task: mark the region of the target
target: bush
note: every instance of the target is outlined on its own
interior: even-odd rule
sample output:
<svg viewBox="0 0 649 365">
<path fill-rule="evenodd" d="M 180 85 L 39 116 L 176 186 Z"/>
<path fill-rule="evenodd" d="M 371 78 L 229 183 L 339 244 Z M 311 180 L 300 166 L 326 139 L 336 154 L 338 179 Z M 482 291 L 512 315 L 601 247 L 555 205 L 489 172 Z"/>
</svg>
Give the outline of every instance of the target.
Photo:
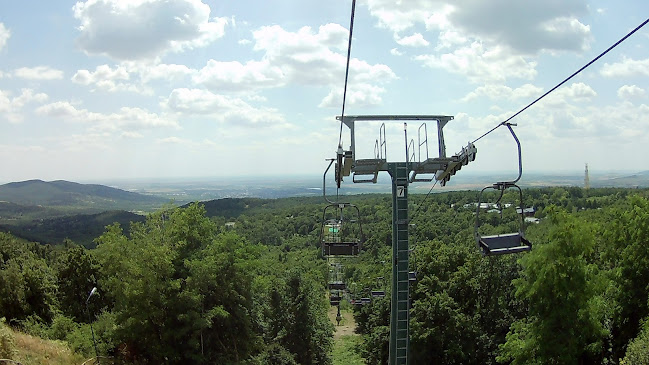
<svg viewBox="0 0 649 365">
<path fill-rule="evenodd" d="M 282 346 L 276 343 L 272 343 L 264 349 L 262 353 L 255 357 L 251 363 L 265 364 L 288 365 L 297 365 L 295 358 L 292 353 Z"/>
<path fill-rule="evenodd" d="M 16 355 L 16 351 L 14 337 L 13 333 L 9 327 L 5 323 L 5 318 L 0 318 L 0 359 L 12 359 Z"/>
<path fill-rule="evenodd" d="M 649 364 L 649 323 L 645 323 L 644 327 L 639 335 L 629 343 L 626 352 L 624 359 L 619 363 L 622 365 L 634 365 Z"/>
</svg>

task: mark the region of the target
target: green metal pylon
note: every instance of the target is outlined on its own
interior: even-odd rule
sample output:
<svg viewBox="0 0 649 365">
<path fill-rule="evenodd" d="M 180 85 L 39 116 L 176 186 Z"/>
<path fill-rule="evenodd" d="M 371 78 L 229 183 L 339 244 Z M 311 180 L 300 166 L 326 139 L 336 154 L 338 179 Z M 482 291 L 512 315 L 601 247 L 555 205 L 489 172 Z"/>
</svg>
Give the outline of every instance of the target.
<svg viewBox="0 0 649 365">
<path fill-rule="evenodd" d="M 392 246 L 393 250 L 392 261 L 392 279 L 390 331 L 389 364 L 393 365 L 400 364 L 408 365 L 409 343 L 409 260 L 408 229 L 409 225 L 408 218 L 408 182 L 409 171 L 407 162 L 399 162 L 397 163 L 388 163 L 388 170 L 392 178 L 392 182 L 393 234 Z"/>
</svg>

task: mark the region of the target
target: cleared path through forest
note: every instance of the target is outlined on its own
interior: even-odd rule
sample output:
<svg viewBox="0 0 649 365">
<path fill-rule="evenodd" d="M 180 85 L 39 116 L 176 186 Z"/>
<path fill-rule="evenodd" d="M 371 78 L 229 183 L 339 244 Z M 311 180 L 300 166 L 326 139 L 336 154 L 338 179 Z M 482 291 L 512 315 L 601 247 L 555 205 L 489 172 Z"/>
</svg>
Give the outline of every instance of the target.
<svg viewBox="0 0 649 365">
<path fill-rule="evenodd" d="M 334 343 L 332 355 L 332 361 L 333 365 L 361 365 L 366 364 L 360 354 L 360 347 L 362 342 L 360 336 L 354 332 L 356 325 L 354 320 L 352 311 L 341 311 L 342 319 L 339 326 L 336 321 L 337 307 L 331 306 L 328 312 L 328 316 L 330 320 L 334 325 L 335 329 L 334 336 Z"/>
<path fill-rule="evenodd" d="M 337 339 L 343 336 L 356 335 L 354 331 L 356 327 L 356 324 L 353 317 L 353 313 L 350 311 L 341 311 L 342 319 L 339 326 L 336 321 L 337 310 L 337 306 L 330 306 L 328 313 L 328 317 L 335 326 L 334 339 Z"/>
</svg>

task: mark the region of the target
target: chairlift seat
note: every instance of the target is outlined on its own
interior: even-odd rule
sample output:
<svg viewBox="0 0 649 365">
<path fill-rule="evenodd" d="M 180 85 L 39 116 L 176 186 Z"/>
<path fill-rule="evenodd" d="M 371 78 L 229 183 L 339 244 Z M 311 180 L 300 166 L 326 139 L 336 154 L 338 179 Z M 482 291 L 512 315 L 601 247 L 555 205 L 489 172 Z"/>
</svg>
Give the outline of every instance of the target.
<svg viewBox="0 0 649 365">
<path fill-rule="evenodd" d="M 332 282 L 329 282 L 328 284 L 328 288 L 331 290 L 344 290 L 346 289 L 346 285 L 344 282 L 340 281 L 336 281 Z"/>
<path fill-rule="evenodd" d="M 410 183 L 417 182 L 429 182 L 433 180 L 434 176 L 428 176 L 431 174 L 435 174 L 441 170 L 445 170 L 449 163 L 453 162 L 453 158 L 441 157 L 435 158 L 429 158 L 415 165 L 415 168 L 411 172 L 409 179 Z M 427 175 L 424 177 L 417 177 L 421 174 L 422 175 Z"/>
<path fill-rule="evenodd" d="M 371 296 L 374 297 L 381 297 L 379 298 L 385 297 L 385 291 L 381 290 L 374 290 L 372 291 L 371 292 Z"/>
<path fill-rule="evenodd" d="M 384 159 L 359 159 L 354 162 L 354 168 L 353 183 L 376 183 L 378 174 L 380 170 L 384 168 L 384 165 L 388 162 Z M 357 178 L 357 176 L 371 176 L 371 178 Z"/>
<path fill-rule="evenodd" d="M 331 295 L 330 298 L 330 303 L 332 306 L 336 306 L 340 304 L 342 297 L 338 295 Z"/>
<path fill-rule="evenodd" d="M 409 273 L 409 282 L 416 282 L 417 280 L 417 273 L 413 271 L 412 271 L 410 272 Z"/>
<path fill-rule="evenodd" d="M 323 242 L 323 256 L 355 256 L 359 254 L 360 250 L 360 246 L 359 242 L 351 242 L 333 243 Z"/>
<path fill-rule="evenodd" d="M 530 251 L 532 244 L 519 232 L 517 233 L 483 236 L 477 236 L 477 242 L 482 251 L 483 255 L 488 256 L 507 254 Z"/>
</svg>

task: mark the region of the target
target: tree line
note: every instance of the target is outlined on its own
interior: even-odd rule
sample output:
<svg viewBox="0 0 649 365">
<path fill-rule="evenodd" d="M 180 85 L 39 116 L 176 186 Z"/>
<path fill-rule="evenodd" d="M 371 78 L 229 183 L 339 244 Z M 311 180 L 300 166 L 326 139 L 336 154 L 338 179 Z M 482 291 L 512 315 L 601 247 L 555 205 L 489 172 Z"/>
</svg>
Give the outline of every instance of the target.
<svg viewBox="0 0 649 365">
<path fill-rule="evenodd" d="M 327 318 L 326 287 L 329 269 L 318 245 L 323 203 L 313 199 L 291 198 L 274 200 L 227 200 L 221 215 L 213 202 L 197 203 L 181 208 L 168 207 L 126 228 L 113 223 L 95 241 L 97 248 L 89 250 L 70 242 L 54 247 L 29 243 L 6 233 L 0 233 L 0 315 L 7 323 L 43 337 L 65 340 L 75 349 L 90 356 L 94 353 L 89 326 L 92 321 L 100 353 L 115 356 L 129 363 L 153 363 L 330 364 L 334 328 Z M 534 207 L 540 223 L 527 226 L 526 237 L 533 242 L 532 252 L 498 257 L 482 257 L 474 240 L 476 191 L 439 193 L 428 196 L 411 195 L 411 269 L 418 277 L 411 287 L 410 357 L 412 363 L 477 364 L 619 364 L 645 363 L 649 352 L 649 305 L 649 192 L 638 189 L 525 188 L 525 207 Z M 360 256 L 343 260 L 343 276 L 348 288 L 348 300 L 368 296 L 371 289 L 384 289 L 386 298 L 373 298 L 370 304 L 353 306 L 358 331 L 364 340 L 358 350 L 369 364 L 385 363 L 388 358 L 391 221 L 390 195 L 349 196 L 349 201 L 359 206 L 365 238 Z M 501 202 L 513 204 L 501 214 L 481 212 L 481 232 L 500 233 L 519 229 L 515 219 L 516 196 L 505 194 Z M 99 296 L 87 297 L 92 287 L 97 287 Z M 498 197 L 486 196 L 492 203 Z"/>
</svg>

